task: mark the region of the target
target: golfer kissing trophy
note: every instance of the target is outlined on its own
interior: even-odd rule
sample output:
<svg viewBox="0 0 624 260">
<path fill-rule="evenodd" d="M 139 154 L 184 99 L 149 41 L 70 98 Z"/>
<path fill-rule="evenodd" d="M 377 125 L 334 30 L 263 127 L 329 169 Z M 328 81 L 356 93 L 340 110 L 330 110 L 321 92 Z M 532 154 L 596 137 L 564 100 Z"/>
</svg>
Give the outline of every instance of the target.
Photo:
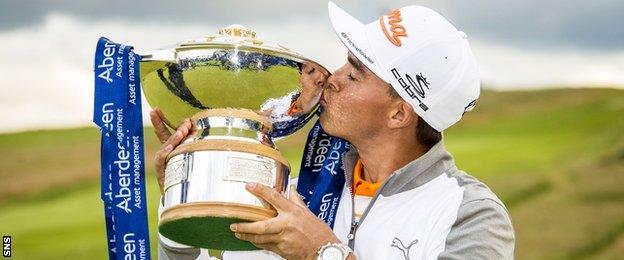
<svg viewBox="0 0 624 260">
<path fill-rule="evenodd" d="M 251 250 L 257 248 L 250 243 L 236 239 L 229 228 L 230 223 L 266 220 L 276 216 L 276 211 L 245 190 L 245 183 L 254 182 L 266 185 L 285 195 L 290 171 L 289 164 L 272 140 L 289 135 L 303 126 L 316 112 L 321 94 L 330 72 L 318 64 L 282 46 L 256 38 L 256 32 L 239 25 L 233 25 L 219 30 L 218 34 L 182 42 L 172 47 L 141 54 L 140 71 L 140 81 L 146 98 L 152 108 L 160 108 L 169 127 L 175 128 L 181 124 L 185 118 L 191 118 L 193 123 L 193 133 L 171 152 L 167 159 L 165 174 L 163 202 L 164 210 L 160 215 L 159 231 L 163 236 L 180 243 L 196 247 L 224 250 Z"/>
</svg>

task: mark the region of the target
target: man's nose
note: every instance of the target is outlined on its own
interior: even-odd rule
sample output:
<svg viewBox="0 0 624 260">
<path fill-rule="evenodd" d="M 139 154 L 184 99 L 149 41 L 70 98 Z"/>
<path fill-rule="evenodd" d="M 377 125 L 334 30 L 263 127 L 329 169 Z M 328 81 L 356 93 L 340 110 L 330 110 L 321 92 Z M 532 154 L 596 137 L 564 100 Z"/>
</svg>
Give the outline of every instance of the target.
<svg viewBox="0 0 624 260">
<path fill-rule="evenodd" d="M 324 88 L 325 87 L 326 79 L 324 75 L 320 73 L 319 74 L 315 80 L 315 85 L 320 88 Z"/>
<path fill-rule="evenodd" d="M 340 90 L 339 84 L 337 79 L 335 75 L 335 74 L 329 77 L 327 81 L 327 88 L 325 89 L 329 89 L 336 92 L 339 92 Z"/>
</svg>

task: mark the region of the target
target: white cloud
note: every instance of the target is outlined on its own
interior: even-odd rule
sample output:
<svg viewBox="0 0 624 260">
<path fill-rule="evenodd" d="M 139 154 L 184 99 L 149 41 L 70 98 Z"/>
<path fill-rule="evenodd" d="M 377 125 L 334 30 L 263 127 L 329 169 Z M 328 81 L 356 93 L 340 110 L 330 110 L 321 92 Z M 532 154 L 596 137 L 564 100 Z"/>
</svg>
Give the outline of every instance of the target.
<svg viewBox="0 0 624 260">
<path fill-rule="evenodd" d="M 0 117 L 2 121 L 0 132 L 8 132 L 39 128 L 50 128 L 86 125 L 91 123 L 93 96 L 93 55 L 96 42 L 101 35 L 115 41 L 134 45 L 139 50 L 148 50 L 172 44 L 178 41 L 216 32 L 224 24 L 177 24 L 169 22 L 157 23 L 97 22 L 89 23 L 58 14 L 49 14 L 44 23 L 38 26 L 0 32 L 0 41 L 4 45 L 0 50 L 0 70 L 3 75 L 0 79 Z M 545 85 L 624 84 L 624 53 L 581 53 L 571 50 L 552 52 L 521 50 L 472 39 L 473 48 L 480 64 L 483 81 L 499 88 L 535 88 Z M 265 22 L 248 26 L 255 29 L 261 38 L 268 39 L 294 49 L 334 70 L 345 62 L 346 50 L 335 36 L 327 20 L 271 23 Z M 150 123 L 145 116 L 145 124 Z M 148 112 L 147 106 L 143 114 Z"/>
<path fill-rule="evenodd" d="M 480 66 L 480 70 L 483 83 L 492 88 L 499 89 L 531 89 L 549 87 L 602 87 L 607 86 L 620 87 L 624 86 L 624 52 L 593 52 L 587 51 L 581 52 L 571 49 L 549 50 L 528 50 L 509 47 L 472 39 L 471 45 Z"/>
</svg>

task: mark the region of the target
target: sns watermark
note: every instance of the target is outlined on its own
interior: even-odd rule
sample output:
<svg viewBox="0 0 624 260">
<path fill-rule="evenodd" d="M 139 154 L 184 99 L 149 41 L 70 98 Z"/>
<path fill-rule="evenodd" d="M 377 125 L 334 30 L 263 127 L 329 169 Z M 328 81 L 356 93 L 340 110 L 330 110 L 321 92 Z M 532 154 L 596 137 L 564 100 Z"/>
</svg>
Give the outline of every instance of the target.
<svg viewBox="0 0 624 260">
<path fill-rule="evenodd" d="M 3 256 L 6 257 L 11 257 L 11 244 L 12 240 L 11 236 L 3 236 L 2 242 L 3 244 Z"/>
</svg>

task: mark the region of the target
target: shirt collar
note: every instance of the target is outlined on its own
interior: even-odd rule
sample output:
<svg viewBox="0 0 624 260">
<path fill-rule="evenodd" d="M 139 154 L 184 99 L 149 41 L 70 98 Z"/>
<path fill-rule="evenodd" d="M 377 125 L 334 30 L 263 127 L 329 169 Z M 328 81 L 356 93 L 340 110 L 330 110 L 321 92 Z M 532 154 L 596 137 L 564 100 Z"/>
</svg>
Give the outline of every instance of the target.
<svg viewBox="0 0 624 260">
<path fill-rule="evenodd" d="M 450 169 L 456 168 L 453 158 L 443 145 L 443 140 L 441 140 L 424 154 L 392 173 L 382 186 L 381 194 L 385 196 L 389 196 L 413 189 L 419 187 L 446 172 Z M 353 171 L 356 163 L 359 157 L 354 147 L 344 155 L 344 161 L 346 180 L 349 184 L 353 183 Z"/>
</svg>

